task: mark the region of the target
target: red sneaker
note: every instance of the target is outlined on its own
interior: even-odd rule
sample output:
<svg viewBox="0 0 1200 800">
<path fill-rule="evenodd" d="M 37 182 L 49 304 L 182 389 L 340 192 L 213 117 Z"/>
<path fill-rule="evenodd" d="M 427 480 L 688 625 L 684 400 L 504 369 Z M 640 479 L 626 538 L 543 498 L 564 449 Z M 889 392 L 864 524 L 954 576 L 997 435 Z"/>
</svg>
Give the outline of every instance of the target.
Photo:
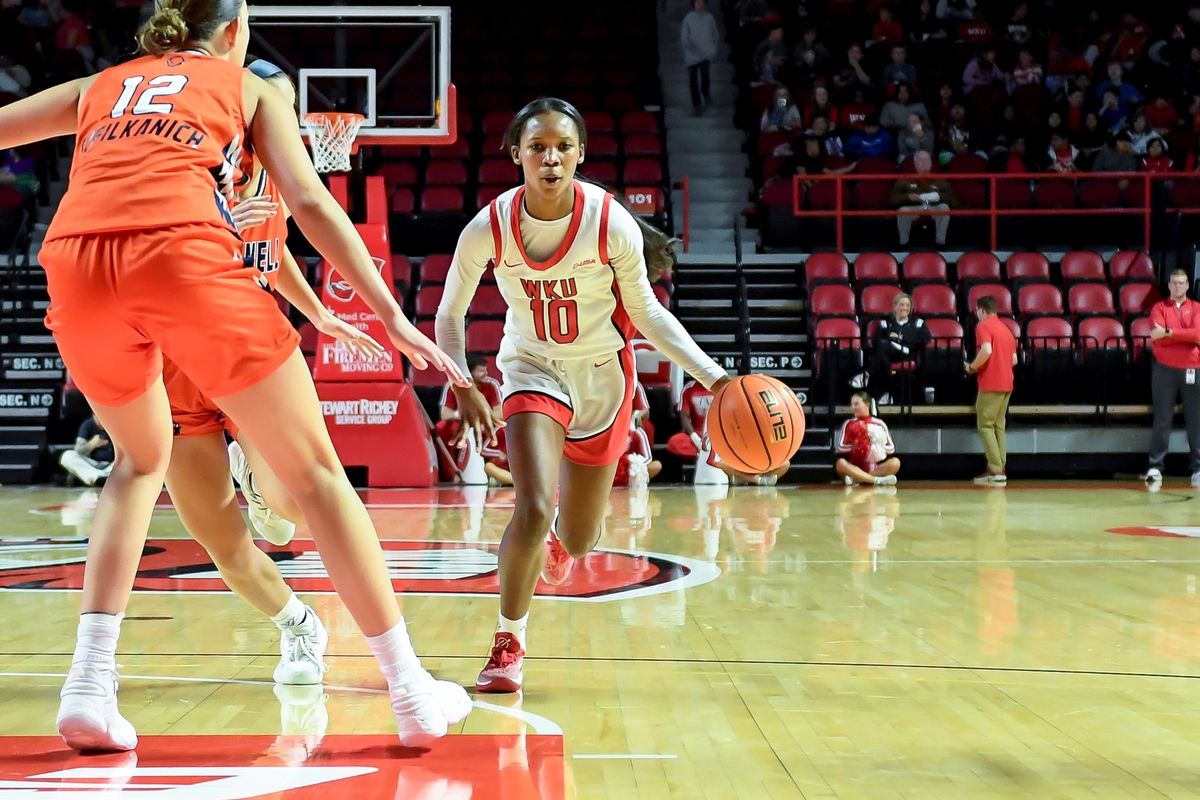
<svg viewBox="0 0 1200 800">
<path fill-rule="evenodd" d="M 476 691 L 480 693 L 509 693 L 521 691 L 523 682 L 523 659 L 525 652 L 515 635 L 505 632 L 496 632 L 494 641 L 488 662 L 477 678 Z"/>
<path fill-rule="evenodd" d="M 545 583 L 556 586 L 562 584 L 570 574 L 576 561 L 567 552 L 553 531 L 547 534 L 545 545 L 545 558 L 541 576 Z"/>
</svg>

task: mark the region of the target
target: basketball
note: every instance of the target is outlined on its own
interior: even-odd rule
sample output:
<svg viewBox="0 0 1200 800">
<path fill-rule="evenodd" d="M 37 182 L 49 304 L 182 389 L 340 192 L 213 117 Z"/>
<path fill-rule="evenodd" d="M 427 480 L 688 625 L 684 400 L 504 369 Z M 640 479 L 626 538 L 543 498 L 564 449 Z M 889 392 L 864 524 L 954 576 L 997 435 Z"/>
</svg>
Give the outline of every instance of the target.
<svg viewBox="0 0 1200 800">
<path fill-rule="evenodd" d="M 749 474 L 760 474 L 772 471 L 787 463 L 800 447 L 805 430 L 804 412 L 794 392 L 779 380 L 765 375 L 756 374 L 735 377 L 715 394 L 708 416 L 707 430 L 714 452 L 731 468 Z"/>
</svg>

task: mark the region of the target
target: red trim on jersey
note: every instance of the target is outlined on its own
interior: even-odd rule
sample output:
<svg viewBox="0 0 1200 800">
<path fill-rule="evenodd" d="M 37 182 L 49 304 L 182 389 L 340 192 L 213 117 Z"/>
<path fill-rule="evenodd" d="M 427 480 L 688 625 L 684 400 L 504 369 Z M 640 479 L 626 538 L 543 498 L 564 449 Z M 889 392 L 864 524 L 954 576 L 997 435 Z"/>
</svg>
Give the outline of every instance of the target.
<svg viewBox="0 0 1200 800">
<path fill-rule="evenodd" d="M 636 381 L 636 372 L 632 346 L 628 344 L 617 354 L 625 376 L 625 387 L 621 405 L 612 423 L 603 431 L 583 438 L 566 440 L 563 457 L 572 462 L 585 466 L 606 466 L 615 463 L 627 452 L 632 414 L 632 397 Z"/>
<path fill-rule="evenodd" d="M 502 254 L 502 237 L 497 202 L 494 198 L 489 204 L 489 216 L 494 248 L 493 263 L 494 268 L 499 265 Z"/>
<path fill-rule="evenodd" d="M 530 390 L 522 390 L 511 394 L 503 401 L 503 415 L 506 420 L 519 413 L 538 413 L 549 417 L 559 423 L 564 430 L 568 430 L 573 416 L 573 410 L 559 399 L 543 393 Z"/>
<path fill-rule="evenodd" d="M 520 213 L 525 192 L 524 186 L 518 189 L 513 199 L 511 211 L 511 226 L 514 239 L 524 262 L 528 267 L 536 271 L 544 271 L 557 265 L 567 254 L 571 248 L 580 228 L 586 200 L 581 184 L 577 181 L 573 181 L 574 193 L 574 203 L 569 228 L 557 251 L 546 262 L 536 262 L 527 253 L 520 230 Z"/>
<path fill-rule="evenodd" d="M 599 226 L 599 236 L 598 247 L 601 263 L 608 264 L 609 262 L 608 241 L 608 229 L 609 215 L 611 204 L 614 196 L 610 193 L 606 193 L 603 201 Z"/>
<path fill-rule="evenodd" d="M 622 338 L 623 342 L 627 342 L 637 337 L 638 332 L 623 304 L 615 273 L 611 287 L 616 303 L 611 319 Z"/>
</svg>

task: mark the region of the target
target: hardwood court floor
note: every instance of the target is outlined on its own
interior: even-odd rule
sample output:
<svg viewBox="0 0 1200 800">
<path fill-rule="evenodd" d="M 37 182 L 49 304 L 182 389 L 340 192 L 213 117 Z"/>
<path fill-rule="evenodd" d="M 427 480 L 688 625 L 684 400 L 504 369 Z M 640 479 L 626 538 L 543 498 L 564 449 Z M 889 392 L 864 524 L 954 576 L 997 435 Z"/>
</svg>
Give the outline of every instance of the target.
<svg viewBox="0 0 1200 800">
<path fill-rule="evenodd" d="M 276 630 L 221 587 L 165 502 L 156 517 L 121 644 L 122 706 L 143 737 L 140 766 L 346 765 L 375 771 L 368 778 L 339 773 L 315 789 L 220 789 L 204 798 L 506 798 L 1021 798 L 1200 797 L 1200 594 L 1200 491 L 1172 482 L 1156 494 L 1131 483 L 1015 483 L 1006 490 L 960 484 L 903 484 L 893 493 L 831 487 L 733 490 L 726 498 L 688 488 L 655 488 L 646 499 L 614 492 L 605 540 L 560 592 L 533 605 L 525 697 L 485 696 L 465 723 L 427 754 L 392 747 L 392 723 L 373 662 L 335 595 L 306 594 L 330 628 L 330 671 L 324 692 L 272 692 Z M 155 796 L 116 761 L 69 756 L 52 737 L 57 693 L 72 647 L 88 501 L 80 490 L 0 489 L 0 798 Z M 495 626 L 495 545 L 509 514 L 510 493 L 411 490 L 367 494 L 394 573 L 410 590 L 403 603 L 419 652 L 439 675 L 471 686 Z M 303 529 L 290 548 L 268 548 L 298 590 L 329 588 Z M 106 792 L 33 790 L 29 776 L 78 767 L 101 767 Z"/>
</svg>

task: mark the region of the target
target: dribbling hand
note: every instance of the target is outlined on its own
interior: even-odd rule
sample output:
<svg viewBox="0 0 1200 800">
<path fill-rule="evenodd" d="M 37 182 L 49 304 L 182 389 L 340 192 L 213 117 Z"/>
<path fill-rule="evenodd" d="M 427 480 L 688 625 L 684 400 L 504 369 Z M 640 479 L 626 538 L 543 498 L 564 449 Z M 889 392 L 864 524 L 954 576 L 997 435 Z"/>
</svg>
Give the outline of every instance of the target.
<svg viewBox="0 0 1200 800">
<path fill-rule="evenodd" d="M 462 423 L 461 427 L 452 444 L 456 446 L 460 445 L 469 434 L 474 436 L 477 450 L 481 450 L 486 443 L 494 447 L 497 443 L 497 430 L 505 426 L 504 421 L 496 418 L 489 403 L 476 386 L 472 385 L 464 388 L 455 387 L 455 394 Z"/>
<path fill-rule="evenodd" d="M 231 208 L 231 216 L 239 233 L 247 229 L 263 223 L 277 214 L 279 209 L 279 204 L 273 201 L 272 196 L 253 197 L 242 201 Z"/>
<path fill-rule="evenodd" d="M 394 324 L 386 324 L 388 338 L 399 351 L 410 360 L 415 368 L 421 370 L 432 368 L 444 373 L 453 385 L 464 388 L 470 386 L 470 382 L 463 374 L 455 362 L 432 341 L 404 318 L 400 317 Z"/>
<path fill-rule="evenodd" d="M 355 357 L 366 359 L 376 359 L 386 351 L 384 347 L 368 334 L 330 314 L 324 316 L 313 324 L 317 331 L 326 335 L 339 342 Z"/>
</svg>

